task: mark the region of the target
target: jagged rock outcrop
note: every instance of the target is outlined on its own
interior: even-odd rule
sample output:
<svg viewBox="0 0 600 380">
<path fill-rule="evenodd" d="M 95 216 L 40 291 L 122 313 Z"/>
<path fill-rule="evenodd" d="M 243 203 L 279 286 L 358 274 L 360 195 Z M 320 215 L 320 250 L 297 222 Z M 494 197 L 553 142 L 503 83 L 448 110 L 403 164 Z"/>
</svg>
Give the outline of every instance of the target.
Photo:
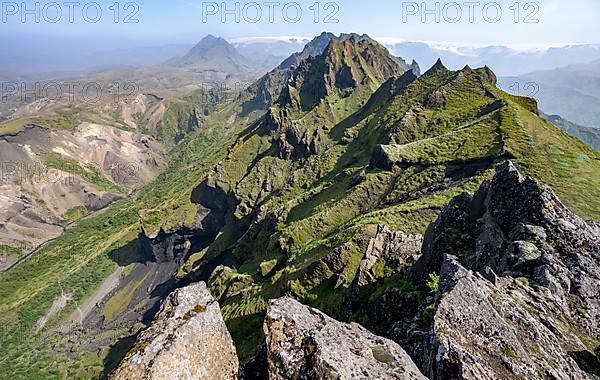
<svg viewBox="0 0 600 380">
<path fill-rule="evenodd" d="M 166 230 L 161 227 L 157 230 L 152 231 L 144 227 L 143 219 L 141 222 L 142 226 L 139 236 L 140 245 L 143 255 L 159 263 L 184 260 L 192 250 L 198 251 L 212 243 L 225 222 L 224 220 L 227 207 L 231 207 L 235 201 L 230 198 L 224 190 L 208 180 L 195 189 L 191 197 L 192 201 L 200 206 L 193 222 L 189 225 L 182 225 L 170 230 Z"/>
<path fill-rule="evenodd" d="M 243 101 L 242 108 L 242 114 L 246 115 L 255 111 L 267 111 L 272 104 L 277 100 L 287 85 L 291 76 L 294 71 L 303 60 L 315 57 L 323 53 L 334 36 L 332 33 L 323 32 L 322 34 L 316 37 L 305 46 L 302 52 L 298 52 L 293 54 L 285 60 L 277 67 L 262 77 L 239 95 Z"/>
<path fill-rule="evenodd" d="M 410 358 L 399 345 L 390 340 L 376 336 L 359 325 L 341 323 L 312 308 L 305 306 L 289 298 L 282 298 L 272 301 L 266 317 L 264 327 L 267 345 L 267 357 L 270 379 L 405 379 L 425 379 Z"/>
<path fill-rule="evenodd" d="M 376 235 L 369 240 L 367 248 L 345 297 L 340 314 L 341 319 L 348 320 L 353 312 L 354 307 L 353 303 L 359 293 L 361 288 L 378 281 L 382 274 L 375 273 L 375 269 L 381 264 L 397 268 L 413 263 L 419 256 L 422 244 L 423 237 L 417 234 L 409 235 L 401 231 L 393 231 L 383 225 L 378 225 Z M 383 318 L 389 318 L 388 314 Z"/>
<path fill-rule="evenodd" d="M 413 59 L 410 65 L 410 70 L 417 77 L 421 75 L 421 70 L 419 65 L 417 61 Z"/>
<path fill-rule="evenodd" d="M 600 294 L 593 284 L 600 280 L 600 227 L 595 223 L 588 223 L 573 213 L 561 202 L 550 188 L 539 184 L 534 179 L 522 177 L 510 161 L 498 168 L 493 181 L 484 183 L 474 196 L 463 195 L 454 199 L 428 231 L 424 243 L 422 264 L 429 264 L 441 260 L 440 251 L 456 255 L 462 264 L 471 270 L 483 272 L 490 269 L 499 275 L 526 276 L 539 285 L 548 288 L 555 294 L 562 297 L 572 294 L 580 295 L 596 322 L 600 312 Z"/>
<path fill-rule="evenodd" d="M 393 231 L 383 225 L 379 225 L 377 231 L 376 236 L 370 240 L 368 247 L 358 269 L 355 280 L 357 285 L 361 286 L 372 281 L 375 276 L 372 271 L 378 261 L 395 257 L 402 261 L 409 257 L 418 255 L 421 248 L 423 236 L 417 235 L 408 235 L 401 231 Z"/>
<path fill-rule="evenodd" d="M 328 147 L 329 131 L 335 124 L 334 120 L 327 121 L 322 115 L 332 114 L 324 105 L 327 99 L 333 96 L 350 99 L 360 93 L 362 87 L 379 86 L 391 77 L 398 77 L 411 68 L 403 61 L 391 56 L 386 49 L 368 37 L 351 34 L 332 38 L 322 54 L 302 61 L 290 76 L 287 87 L 283 89 L 280 97 L 273 107 L 267 113 L 265 127 L 270 131 L 279 131 L 278 148 L 280 158 L 287 160 L 309 157 L 321 153 Z M 281 117 L 282 108 L 294 114 L 309 112 L 315 113 L 308 120 L 314 117 L 322 118 L 320 128 L 307 128 L 304 122 L 297 123 L 291 122 L 290 117 Z"/>
<path fill-rule="evenodd" d="M 194 237 L 194 231 L 187 229 L 181 228 L 173 232 L 166 232 L 162 227 L 155 235 L 149 235 L 143 227 L 139 235 L 140 246 L 143 256 L 158 263 L 171 262 L 177 260 L 182 261 L 190 251 L 192 247 L 192 240 Z"/>
<path fill-rule="evenodd" d="M 464 194 L 454 199 L 443 211 L 435 223 L 431 225 L 425 237 L 422 257 L 412 270 L 416 281 L 423 281 L 432 273 L 439 274 L 439 283 L 429 284 L 434 293 L 423 302 L 421 310 L 411 322 L 397 322 L 395 330 L 429 328 L 422 340 L 408 339 L 409 330 L 400 339 L 426 375 L 433 379 L 591 379 L 600 377 L 600 363 L 594 353 L 600 341 L 599 317 L 600 313 L 600 228 L 596 223 L 586 222 L 571 212 L 557 197 L 551 189 L 521 175 L 510 161 L 499 166 L 493 180 L 483 184 L 474 196 Z"/>
<path fill-rule="evenodd" d="M 187 128 L 183 128 L 176 134 L 175 139 L 175 143 L 177 143 L 184 139 L 187 135 L 192 133 L 203 128 L 206 122 L 206 115 L 209 111 L 205 108 L 204 112 L 197 107 L 193 107 L 189 112 L 187 123 Z"/>
<path fill-rule="evenodd" d="M 236 379 L 238 371 L 238 360 L 233 342 L 222 318 L 220 308 L 207 289 L 206 284 L 201 282 L 175 291 L 165 300 L 156 318 L 149 328 L 141 333 L 134 348 L 129 352 L 122 363 L 110 376 L 110 380 L 161 379 Z"/>
<path fill-rule="evenodd" d="M 446 256 L 440 271 L 440 286 L 429 344 L 424 351 L 426 374 L 432 378 L 443 379 L 455 376 L 466 379 L 512 379 L 516 378 L 537 379 L 594 379 L 593 375 L 585 370 L 594 363 L 585 363 L 588 350 L 582 337 L 587 334 L 581 330 L 581 338 L 577 326 L 569 326 L 567 318 L 577 318 L 576 313 L 567 310 L 565 315 L 548 289 L 538 292 L 519 280 L 508 277 L 498 277 L 493 284 L 481 274 L 466 269 L 453 256 Z"/>
</svg>

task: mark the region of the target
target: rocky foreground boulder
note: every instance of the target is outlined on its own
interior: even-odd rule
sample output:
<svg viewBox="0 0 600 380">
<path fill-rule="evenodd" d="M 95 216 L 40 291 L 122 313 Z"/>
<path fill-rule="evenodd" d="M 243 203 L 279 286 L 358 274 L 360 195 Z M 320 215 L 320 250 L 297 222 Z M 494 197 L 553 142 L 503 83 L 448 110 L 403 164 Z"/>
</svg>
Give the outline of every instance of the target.
<svg viewBox="0 0 600 380">
<path fill-rule="evenodd" d="M 129 352 L 122 363 L 109 378 L 113 380 L 124 380 L 147 379 L 155 380 L 190 379 L 236 379 L 239 365 L 233 342 L 222 318 L 220 308 L 207 289 L 206 284 L 201 282 L 175 291 L 165 300 L 156 318 L 149 328 L 141 333 L 134 348 Z"/>
<path fill-rule="evenodd" d="M 399 341 L 415 360 L 425 375 L 432 379 L 600 379 L 600 365 L 597 354 L 600 343 L 600 227 L 592 222 L 586 222 L 570 211 L 557 197 L 551 189 L 521 175 L 510 161 L 498 167 L 494 180 L 484 183 L 474 196 L 464 194 L 454 199 L 444 210 L 425 235 L 421 258 L 411 269 L 414 281 L 422 285 L 421 305 L 418 312 L 405 315 L 393 324 L 386 334 Z M 388 306 L 406 310 L 414 310 L 414 299 L 404 304 Z M 372 310 L 383 310 L 385 305 L 380 304 Z M 382 296 L 378 303 L 391 299 Z"/>
<path fill-rule="evenodd" d="M 246 367 L 241 375 L 242 379 L 348 379 L 405 379 L 415 380 L 426 379 L 405 351 L 395 342 L 375 335 L 359 325 L 339 322 L 314 309 L 289 298 L 282 298 L 271 301 L 264 323 L 266 344 L 260 354 Z M 199 283 L 175 291 L 165 300 L 159 313 L 150 327 L 140 334 L 138 342 L 108 379 L 116 380 L 150 379 L 154 380 L 209 379 L 238 379 L 238 361 L 233 343 L 223 321 L 218 303 L 213 300 L 204 283 Z"/>
<path fill-rule="evenodd" d="M 358 324 L 348 324 L 336 321 L 317 310 L 301 304 L 289 298 L 281 298 L 271 302 L 264 324 L 266 342 L 269 379 L 421 379 L 425 379 L 411 359 L 399 345 L 391 340 L 376 336 Z"/>
</svg>

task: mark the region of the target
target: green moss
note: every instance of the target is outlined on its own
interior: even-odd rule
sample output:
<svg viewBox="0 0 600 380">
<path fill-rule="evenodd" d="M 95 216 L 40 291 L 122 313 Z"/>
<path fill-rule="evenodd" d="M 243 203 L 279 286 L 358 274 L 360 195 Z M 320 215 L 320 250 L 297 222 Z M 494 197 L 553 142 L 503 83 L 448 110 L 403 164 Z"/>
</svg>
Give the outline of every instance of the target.
<svg viewBox="0 0 600 380">
<path fill-rule="evenodd" d="M 129 357 L 135 355 L 135 354 L 144 352 L 146 348 L 147 348 L 149 344 L 146 342 L 136 344 L 131 350 L 129 350 L 125 356 L 125 357 Z"/>
<path fill-rule="evenodd" d="M 439 288 L 439 277 L 440 276 L 435 273 L 431 273 L 430 275 L 429 273 L 429 279 L 426 283 L 426 285 L 431 293 L 437 292 Z"/>
<path fill-rule="evenodd" d="M 207 310 L 205 306 L 201 305 L 196 305 L 193 309 L 185 313 L 183 317 L 181 318 L 184 320 L 188 320 L 192 318 L 193 316 L 198 314 L 203 313 Z"/>
<path fill-rule="evenodd" d="M 518 358 L 516 354 L 511 346 L 506 345 L 502 347 L 502 355 L 508 358 L 512 359 L 516 359 Z"/>
<path fill-rule="evenodd" d="M 263 277 L 267 277 L 274 270 L 278 263 L 277 258 L 273 260 L 263 262 L 260 266 L 261 274 Z"/>
<path fill-rule="evenodd" d="M 72 208 L 66 211 L 63 215 L 64 218 L 68 220 L 73 221 L 80 219 L 87 214 L 87 210 L 85 206 L 80 206 L 78 207 Z"/>
<path fill-rule="evenodd" d="M 192 134 L 198 131 L 190 128 L 190 119 L 192 112 L 196 113 L 200 118 L 199 122 L 202 124 L 206 122 L 205 116 L 215 111 L 218 103 L 227 99 L 227 94 L 219 89 L 210 90 L 200 89 L 189 94 L 170 101 L 164 116 L 159 121 L 156 126 L 151 127 L 147 125 L 142 115 L 137 115 L 137 123 L 141 132 L 152 136 L 163 143 L 168 146 L 174 146 L 184 139 L 187 134 Z M 197 127 L 201 129 L 203 125 Z"/>
<path fill-rule="evenodd" d="M 385 364 L 390 364 L 394 362 L 394 358 L 390 353 L 386 351 L 384 347 L 378 346 L 374 346 L 370 348 L 376 361 L 378 361 Z"/>
<path fill-rule="evenodd" d="M 34 124 L 40 125 L 46 127 L 55 129 L 74 130 L 78 126 L 81 121 L 80 113 L 82 112 L 83 108 L 79 107 L 67 107 L 57 110 L 53 116 L 48 116 L 40 118 L 34 118 L 30 121 Z"/>
</svg>

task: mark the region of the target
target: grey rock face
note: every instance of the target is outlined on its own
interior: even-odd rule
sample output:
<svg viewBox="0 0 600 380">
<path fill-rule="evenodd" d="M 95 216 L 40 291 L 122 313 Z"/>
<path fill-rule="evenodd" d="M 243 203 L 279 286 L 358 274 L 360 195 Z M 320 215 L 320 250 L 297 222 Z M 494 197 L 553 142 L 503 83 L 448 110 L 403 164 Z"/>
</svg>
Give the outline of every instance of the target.
<svg viewBox="0 0 600 380">
<path fill-rule="evenodd" d="M 425 379 L 405 351 L 397 344 L 390 340 L 376 336 L 359 325 L 341 323 L 312 308 L 305 306 L 289 298 L 273 300 L 268 310 L 264 325 L 270 379 Z"/>
<path fill-rule="evenodd" d="M 537 294 L 534 290 L 512 278 L 501 278 L 495 286 L 480 275 L 464 268 L 452 256 L 447 256 L 441 267 L 439 297 L 436 306 L 429 343 L 424 351 L 426 360 L 427 375 L 436 379 L 444 379 L 454 376 L 465 379 L 512 379 L 516 378 L 531 379 L 591 379 L 596 377 L 582 369 L 577 356 L 587 350 L 585 344 L 578 340 L 577 333 L 560 318 L 560 305 L 552 301 L 548 293 Z"/>
<path fill-rule="evenodd" d="M 593 353 L 600 340 L 599 318 L 600 314 L 600 229 L 597 224 L 586 222 L 571 212 L 556 196 L 553 191 L 530 178 L 522 177 L 512 163 L 508 162 L 499 167 L 493 180 L 483 184 L 474 197 L 464 194 L 454 199 L 426 233 L 421 258 L 412 269 L 415 279 L 422 282 L 432 273 L 439 273 L 439 288 L 428 299 L 427 312 L 424 305 L 412 324 L 428 322 L 429 330 L 423 342 L 405 344 L 412 356 L 421 358 L 420 366 L 431 379 L 459 378 L 464 379 L 575 379 L 600 378 L 599 363 Z"/>
<path fill-rule="evenodd" d="M 423 236 L 417 235 L 408 235 L 401 231 L 393 231 L 383 225 L 379 225 L 376 236 L 370 240 L 367 250 L 360 264 L 355 280 L 356 286 L 362 286 L 374 280 L 373 268 L 379 260 L 389 258 L 393 256 L 401 258 L 405 258 L 418 255 L 422 245 Z"/>
<path fill-rule="evenodd" d="M 408 235 L 401 231 L 393 231 L 383 225 L 378 225 L 376 235 L 369 242 L 367 248 L 347 294 L 345 295 L 340 316 L 341 320 L 349 320 L 354 308 L 353 302 L 357 297 L 361 288 L 366 286 L 379 280 L 374 270 L 378 263 L 383 262 L 387 262 L 396 267 L 400 267 L 408 265 L 418 258 L 424 237 L 420 235 Z M 390 312 L 394 309 L 385 304 L 383 310 L 376 310 L 377 318 L 385 319 L 389 320 L 391 317 Z M 374 327 L 372 330 L 376 332 L 381 331 Z"/>
<path fill-rule="evenodd" d="M 135 346 L 127 355 L 122 363 L 109 378 L 113 380 L 121 380 L 150 379 L 155 380 L 190 379 L 237 379 L 238 363 L 234 344 L 222 318 L 218 303 L 211 296 L 205 284 L 201 282 L 175 291 L 165 300 L 155 320 L 149 328 L 141 333 Z"/>
</svg>

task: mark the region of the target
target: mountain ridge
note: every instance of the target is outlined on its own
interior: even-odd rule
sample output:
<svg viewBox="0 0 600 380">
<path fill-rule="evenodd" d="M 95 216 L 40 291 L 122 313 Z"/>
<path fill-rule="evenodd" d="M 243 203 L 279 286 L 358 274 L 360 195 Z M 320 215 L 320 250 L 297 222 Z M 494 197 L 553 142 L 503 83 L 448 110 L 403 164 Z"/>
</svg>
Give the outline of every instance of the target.
<svg viewBox="0 0 600 380">
<path fill-rule="evenodd" d="M 549 188 L 530 177 L 524 177 L 510 160 L 496 166 L 494 176 L 481 184 L 474 194 L 464 193 L 455 196 L 427 229 L 425 236 L 404 234 L 379 225 L 375 236 L 370 239 L 343 305 L 347 317 L 362 323 L 343 323 L 288 296 L 274 299 L 268 303 L 262 325 L 264 343 L 253 358 L 240 368 L 239 378 L 247 379 L 327 378 L 333 376 L 348 378 L 365 377 L 385 379 L 403 377 L 438 380 L 451 378 L 503 380 L 524 377 L 529 379 L 564 378 L 594 379 L 600 374 L 600 332 L 595 321 L 600 317 L 594 284 L 600 279 L 600 224 L 584 221 L 571 212 Z M 167 379 L 182 370 L 204 377 L 206 372 L 218 377 L 225 371 L 228 378 L 237 378 L 237 356 L 223 322 L 223 315 L 208 289 L 217 295 L 228 290 L 221 284 L 199 282 L 176 291 L 167 298 L 161 311 L 149 329 L 145 331 L 115 373 L 144 372 L 157 379 Z M 175 370 L 165 352 L 175 345 L 181 347 L 177 353 L 186 357 L 197 355 L 197 338 L 215 330 L 213 337 L 199 347 L 210 360 L 185 362 Z M 326 255 L 321 271 L 340 270 L 345 264 L 341 257 L 333 258 Z M 165 343 L 158 326 L 166 326 L 174 338 Z M 146 364 L 158 352 L 165 357 L 156 359 L 161 365 Z M 381 264 L 395 266 L 394 270 L 381 272 Z M 336 289 L 345 279 L 339 274 L 335 278 Z M 177 316 L 184 314 L 189 322 L 182 324 Z M 173 298 L 181 299 L 173 313 Z M 224 356 L 211 355 L 216 350 L 225 351 Z"/>
<path fill-rule="evenodd" d="M 245 100 L 243 114 L 248 114 L 255 111 L 265 110 L 278 99 L 285 87 L 285 83 L 289 81 L 292 71 L 303 61 L 321 55 L 327 47 L 333 38 L 338 38 L 332 33 L 328 32 L 324 32 L 307 43 L 302 51 L 293 54 L 247 89 L 242 96 L 251 98 Z M 380 45 L 367 35 L 361 35 L 354 33 L 340 34 L 339 41 L 353 40 L 360 41 L 367 40 L 373 45 Z M 409 65 L 400 58 L 394 58 L 401 67 L 405 70 L 411 69 L 418 74 L 420 71 L 419 65 L 414 61 Z"/>
<path fill-rule="evenodd" d="M 470 189 L 474 191 L 484 179 L 490 178 L 497 163 L 511 158 L 524 171 L 552 184 L 577 211 L 591 218 L 598 218 L 593 194 L 596 181 L 590 174 L 600 156 L 538 117 L 536 100 L 511 96 L 496 88 L 497 77 L 488 67 L 450 71 L 440 61 L 419 78 L 411 73 L 382 82 L 382 86 L 337 119 L 327 112 L 317 119 L 306 118 L 316 109 L 328 109 L 337 92 L 319 91 L 315 99 L 326 99 L 308 102 L 310 111 L 302 109 L 300 91 L 290 85 L 289 97 L 281 97 L 283 108 L 277 101 L 266 115 L 267 129 L 252 129 L 230 148 L 228 156 L 199 188 L 197 202 L 226 221 L 222 234 L 206 251 L 205 261 L 191 265 L 199 279 L 209 280 L 209 285 L 219 287 L 225 315 L 243 357 L 248 350 L 250 326 L 234 324 L 240 318 L 258 320 L 267 298 L 287 292 L 335 315 L 341 301 L 339 293 L 320 293 L 330 286 L 334 273 L 340 290 L 348 286 L 348 275 L 330 270 L 331 261 L 354 262 L 362 223 L 381 222 L 410 233 L 421 232 L 426 224 L 453 195 Z M 249 282 L 262 288 L 249 299 L 232 290 Z M 218 263 L 225 256 L 234 258 L 239 264 L 216 270 L 206 270 L 208 262 Z M 202 200 L 217 192 L 229 208 L 216 210 Z M 571 180 L 573 171 L 587 179 L 575 185 Z M 380 166 L 381 147 L 387 147 L 383 154 L 386 165 Z M 324 120 L 331 120 L 335 125 L 321 129 Z M 300 65 L 299 70 L 311 66 L 309 60 Z M 336 81 L 330 76 L 328 84 L 335 88 Z M 569 173 L 560 168 L 569 164 Z M 232 231 L 244 231 L 240 237 Z"/>
<path fill-rule="evenodd" d="M 371 313 L 396 304 L 422 309 L 424 322 L 433 312 L 426 277 L 416 284 L 407 282 L 402 272 L 416 261 L 422 235 L 455 198 L 466 192 L 474 193 L 494 177 L 496 166 L 510 159 L 517 169 L 552 186 L 563 202 L 587 219 L 600 220 L 597 195 L 600 155 L 539 117 L 534 99 L 512 96 L 496 88 L 496 76 L 489 68 L 449 70 L 440 61 L 420 77 L 402 67 L 384 47 L 352 38 L 345 41 L 331 39 L 324 54 L 303 60 L 283 76 L 268 76 L 286 95 L 270 98 L 259 108 L 244 115 L 244 102 L 257 95 L 253 90 L 209 109 L 199 133 L 184 137 L 173 152 L 168 170 L 134 196 L 77 225 L 52 244 L 0 277 L 0 332 L 0 364 L 6 373 L 41 378 L 54 376 L 75 377 L 109 373 L 135 345 L 135 337 L 149 325 L 162 300 L 175 288 L 204 280 L 220 307 L 242 363 L 252 359 L 263 342 L 263 320 L 271 299 L 290 296 L 333 317 L 368 324 L 377 321 Z M 94 300 L 79 328 L 66 328 L 63 321 L 87 299 Z M 394 289 L 408 292 L 408 303 L 370 303 Z M 113 273 L 119 274 L 117 283 L 99 286 Z M 55 315 L 48 312 L 66 298 L 71 299 Z M 462 238 L 449 228 L 448 234 L 459 248 Z M 453 292 L 443 281 L 440 295 Z M 39 334 L 33 332 L 44 317 L 46 322 Z M 434 273 L 452 281 L 447 271 Z"/>
</svg>

